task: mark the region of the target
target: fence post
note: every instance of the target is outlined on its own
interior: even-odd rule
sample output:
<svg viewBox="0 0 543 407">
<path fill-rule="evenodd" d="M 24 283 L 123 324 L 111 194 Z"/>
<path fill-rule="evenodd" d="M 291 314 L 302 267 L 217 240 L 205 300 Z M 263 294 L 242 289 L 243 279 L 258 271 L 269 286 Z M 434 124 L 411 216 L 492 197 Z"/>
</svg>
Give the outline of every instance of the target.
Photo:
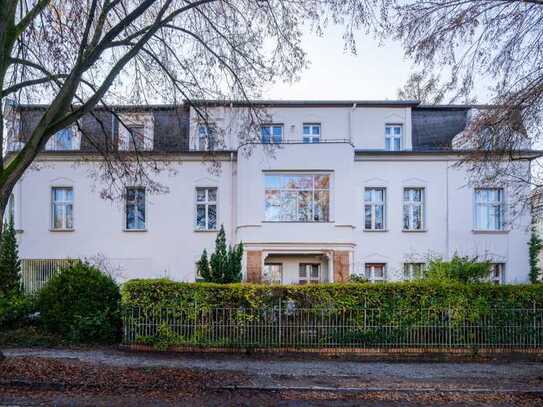
<svg viewBox="0 0 543 407">
<path fill-rule="evenodd" d="M 533 301 L 533 331 L 532 335 L 533 341 L 533 345 L 534 349 L 537 345 L 537 341 L 536 343 L 537 337 L 537 332 L 536 313 L 536 303 L 534 299 Z"/>
<path fill-rule="evenodd" d="M 279 309 L 278 322 L 278 347 L 281 347 L 282 343 L 282 325 L 281 327 L 282 321 L 282 309 L 281 304 L 282 300 L 283 299 L 279 298 L 279 304 L 278 311 Z"/>
<path fill-rule="evenodd" d="M 452 310 L 450 305 L 449 303 L 448 312 L 448 316 L 447 320 L 448 326 L 448 343 L 449 349 L 452 348 L 452 327 L 451 323 L 452 317 Z"/>
</svg>

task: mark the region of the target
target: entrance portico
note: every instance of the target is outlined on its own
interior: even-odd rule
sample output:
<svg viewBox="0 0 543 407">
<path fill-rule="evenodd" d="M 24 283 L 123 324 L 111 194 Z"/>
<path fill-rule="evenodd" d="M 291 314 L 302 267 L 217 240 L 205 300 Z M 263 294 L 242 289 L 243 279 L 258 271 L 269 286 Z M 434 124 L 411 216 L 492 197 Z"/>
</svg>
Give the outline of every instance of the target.
<svg viewBox="0 0 543 407">
<path fill-rule="evenodd" d="M 245 257 L 245 278 L 246 282 L 277 284 L 307 284 L 341 282 L 347 281 L 351 270 L 353 246 L 349 245 L 344 245 L 334 248 L 318 246 L 309 246 L 305 247 L 295 246 L 258 246 L 248 244 L 246 248 Z"/>
</svg>

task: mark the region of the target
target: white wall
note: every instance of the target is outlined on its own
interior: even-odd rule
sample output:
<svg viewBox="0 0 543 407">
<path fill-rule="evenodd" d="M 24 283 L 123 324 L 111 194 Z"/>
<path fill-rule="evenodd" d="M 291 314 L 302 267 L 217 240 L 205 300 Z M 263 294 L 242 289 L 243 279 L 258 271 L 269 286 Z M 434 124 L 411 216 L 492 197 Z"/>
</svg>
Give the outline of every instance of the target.
<svg viewBox="0 0 543 407">
<path fill-rule="evenodd" d="M 275 107 L 260 110 L 264 122 L 283 124 L 283 139 L 290 141 L 302 141 L 303 123 L 321 123 L 321 140 L 351 140 L 355 149 L 384 149 L 385 143 L 385 124 L 403 124 L 403 149 L 408 150 L 412 149 L 411 136 L 411 107 L 399 106 L 397 107 Z M 210 121 L 223 130 L 220 136 L 225 145 L 225 149 L 235 149 L 239 146 L 238 135 L 247 131 L 247 111 L 239 108 L 221 107 L 208 108 Z M 191 107 L 191 140 L 190 145 L 192 149 L 197 149 L 197 126 L 201 119 L 195 110 Z M 242 141 L 257 141 L 259 136 L 258 129 L 253 129 L 252 134 L 240 136 Z"/>
<path fill-rule="evenodd" d="M 268 151 L 261 145 L 251 146 L 248 157 L 245 150 L 240 151 L 238 158 L 237 220 L 238 224 L 238 238 L 245 242 L 319 242 L 352 242 L 353 205 L 352 174 L 354 162 L 354 151 L 349 143 L 321 143 L 308 145 L 302 144 L 288 145 Z M 304 172 L 321 171 L 331 175 L 331 191 L 330 222 L 318 223 L 288 223 L 264 222 L 264 171 L 281 171 Z"/>
<path fill-rule="evenodd" d="M 230 240 L 232 231 L 231 209 L 232 195 L 232 174 L 230 162 L 223 161 L 221 174 L 217 176 L 211 174 L 207 165 L 198 160 L 175 164 L 176 174 L 165 171 L 158 176 L 158 181 L 169 188 L 169 193 L 147 196 L 146 222 L 147 232 L 124 232 L 123 202 L 105 200 L 99 197 L 99 188 L 94 189 L 95 180 L 87 175 L 91 164 L 83 164 L 75 166 L 68 162 L 58 161 L 40 165 L 40 170 L 28 170 L 21 183 L 20 194 L 15 198 L 21 203 L 23 232 L 19 236 L 21 258 L 76 258 L 93 257 L 99 253 L 110 259 L 112 265 L 124 268 L 124 278 L 169 276 L 174 279 L 192 281 L 195 277 L 195 264 L 204 248 L 213 249 L 216 233 L 194 231 L 195 186 L 217 186 L 219 195 L 218 222 L 224 225 Z M 50 232 L 51 210 L 51 186 L 74 186 L 74 232 Z"/>
<path fill-rule="evenodd" d="M 529 216 L 524 212 L 506 232 L 479 233 L 473 232 L 473 189 L 466 184 L 466 177 L 450 157 L 414 154 L 404 158 L 354 155 L 350 144 L 323 144 L 316 145 L 294 145 L 275 151 L 275 159 L 256 149 L 245 159 L 241 153 L 238 162 L 221 161 L 221 172 L 217 175 L 211 174 L 208 165 L 195 158 L 176 164 L 175 172 L 165 171 L 159 175 L 159 182 L 170 189 L 170 193 L 148 196 L 146 232 L 123 232 L 123 204 L 102 199 L 89 174 L 90 163 L 74 165 L 66 161 L 48 161 L 41 163 L 39 170 L 29 170 L 15 190 L 17 228 L 23 231 L 19 234 L 21 258 L 71 258 L 92 257 L 100 254 L 110 259 L 111 264 L 123 268 L 125 278 L 168 276 L 175 279 L 193 281 L 195 277 L 195 264 L 204 248 L 213 249 L 216 232 L 194 232 L 194 191 L 196 186 L 217 186 L 219 197 L 219 222 L 225 225 L 229 241 L 243 241 L 247 246 L 273 249 L 276 245 L 299 252 L 306 246 L 315 251 L 354 247 L 352 272 L 363 273 L 365 263 L 387 263 L 388 279 L 402 278 L 402 263 L 423 261 L 430 256 L 475 255 L 506 264 L 505 278 L 507 282 L 526 282 L 529 268 L 527 250 Z M 332 173 L 332 186 L 330 223 L 288 223 L 264 222 L 264 170 L 326 170 Z M 74 186 L 74 232 L 50 232 L 50 190 L 52 186 Z M 363 191 L 366 186 L 387 187 L 386 232 L 368 232 L 363 229 Z M 402 232 L 402 189 L 407 186 L 425 187 L 425 232 Z M 506 200 L 514 199 L 506 189 Z"/>
<path fill-rule="evenodd" d="M 356 211 L 359 215 L 355 227 L 355 272 L 363 273 L 365 263 L 387 263 L 387 274 L 390 279 L 401 278 L 403 262 L 423 262 L 430 257 L 451 258 L 455 253 L 464 256 L 476 256 L 496 262 L 505 262 L 505 281 L 513 283 L 527 282 L 529 268 L 527 243 L 529 239 L 530 214 L 525 211 L 513 219 L 512 225 L 505 231 L 482 233 L 473 231 L 473 187 L 467 184 L 466 174 L 462 168 L 457 168 L 454 157 L 413 155 L 402 159 L 390 157 L 376 158 L 360 157 L 355 166 Z M 363 218 L 363 191 L 365 186 L 378 186 L 387 187 L 386 232 L 372 232 L 364 231 Z M 425 187 L 425 230 L 421 232 L 402 232 L 402 188 L 412 186 Z M 509 190 L 505 188 L 506 201 L 514 199 Z"/>
<path fill-rule="evenodd" d="M 93 257 L 100 253 L 125 270 L 125 278 L 167 276 L 179 280 L 194 281 L 195 264 L 204 248 L 213 249 L 216 232 L 194 232 L 194 195 L 196 186 L 217 186 L 219 197 L 219 223 L 224 224 L 229 241 L 243 241 L 248 247 L 271 252 L 280 245 L 282 251 L 299 253 L 305 248 L 312 253 L 328 253 L 334 249 L 352 251 L 352 272 L 363 273 L 365 263 L 387 263 L 389 279 L 401 278 L 403 262 L 423 261 L 429 256 L 476 255 L 506 264 L 506 282 L 527 282 L 529 268 L 527 250 L 529 215 L 524 212 L 508 232 L 478 233 L 473 231 L 473 192 L 462 169 L 454 167 L 456 157 L 442 154 L 413 154 L 391 155 L 355 154 L 355 149 L 384 149 L 384 126 L 388 123 L 403 123 L 405 148 L 411 148 L 410 108 L 336 108 L 272 108 L 270 121 L 284 123 L 285 138 L 300 137 L 303 122 L 322 122 L 322 140 L 349 139 L 353 141 L 315 144 L 290 144 L 269 150 L 269 146 L 251 145 L 240 148 L 235 162 L 228 161 L 235 155 L 226 155 L 220 159 L 221 169 L 217 175 L 195 154 L 179 155 L 172 171 L 162 171 L 156 180 L 168 188 L 170 193 L 148 196 L 146 232 L 123 232 L 123 203 L 104 200 L 99 197 L 100 186 L 94 187 L 96 180 L 88 175 L 93 163 L 73 165 L 68 156 L 50 157 L 39 162 L 39 170 L 29 170 L 15 190 L 17 227 L 24 231 L 19 235 L 21 258 Z M 321 223 L 290 223 L 264 222 L 264 175 L 265 171 L 324 172 L 331 174 L 330 221 Z M 74 186 L 75 231 L 71 232 L 50 232 L 51 186 Z M 363 191 L 366 186 L 387 187 L 387 231 L 369 232 L 363 229 Z M 408 186 L 425 187 L 425 230 L 421 232 L 402 232 L 402 189 Z M 239 126 L 239 109 L 216 108 L 217 125 L 225 128 L 226 140 L 232 148 Z M 193 131 L 195 135 L 195 112 L 191 110 Z M 506 189 L 506 201 L 515 199 Z"/>
</svg>

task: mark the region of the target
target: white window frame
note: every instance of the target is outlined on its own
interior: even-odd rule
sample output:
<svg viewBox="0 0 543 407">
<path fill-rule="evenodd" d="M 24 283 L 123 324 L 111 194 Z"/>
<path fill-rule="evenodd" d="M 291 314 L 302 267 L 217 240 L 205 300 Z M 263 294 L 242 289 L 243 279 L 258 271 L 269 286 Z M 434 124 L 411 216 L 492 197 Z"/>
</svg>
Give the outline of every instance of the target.
<svg viewBox="0 0 543 407">
<path fill-rule="evenodd" d="M 495 263 L 491 263 L 491 267 L 490 274 L 488 279 L 490 283 L 498 285 L 504 284 L 505 280 L 505 263 L 501 262 L 497 262 Z M 497 270 L 497 275 L 496 273 Z"/>
<path fill-rule="evenodd" d="M 363 220 L 364 230 L 373 231 L 385 231 L 387 218 L 386 213 L 387 208 L 386 206 L 387 196 L 387 192 L 386 187 L 380 187 L 370 186 L 364 188 L 364 203 Z M 380 207 L 378 206 L 382 206 L 383 217 L 381 229 L 376 227 L 376 207 Z M 369 191 L 375 191 L 377 190 L 382 191 L 383 195 L 383 200 L 379 201 L 374 199 L 376 194 L 371 193 L 371 199 L 369 200 L 366 199 L 366 193 Z M 366 209 L 370 206 L 371 214 L 371 224 L 369 228 L 367 227 L 366 222 Z"/>
<path fill-rule="evenodd" d="M 211 123 L 210 124 L 200 123 L 197 125 L 196 149 L 200 151 L 210 151 L 215 148 L 216 142 L 216 129 L 215 125 Z"/>
<path fill-rule="evenodd" d="M 403 262 L 403 279 L 406 281 L 413 281 L 419 279 L 423 277 L 426 270 L 426 263 L 422 262 Z M 420 267 L 420 271 L 416 269 Z"/>
<path fill-rule="evenodd" d="M 322 135 L 322 128 L 321 123 L 303 123 L 302 130 L 302 140 L 304 144 L 320 143 Z M 309 131 L 307 135 L 305 132 L 307 127 Z M 318 129 L 318 133 L 314 133 L 316 129 Z"/>
<path fill-rule="evenodd" d="M 386 123 L 385 128 L 385 151 L 402 151 L 403 147 L 403 134 L 404 130 L 403 128 L 403 124 Z M 396 127 L 400 129 L 400 135 L 395 135 L 395 131 Z M 395 141 L 399 139 L 399 147 L 397 150 L 395 147 Z M 390 129 L 390 134 L 386 134 L 388 129 Z M 388 143 L 388 149 L 387 146 L 387 141 Z"/>
<path fill-rule="evenodd" d="M 284 139 L 284 125 L 281 123 L 272 123 L 268 124 L 262 125 L 260 127 L 260 140 L 262 144 L 279 144 L 283 143 Z M 278 141 L 274 139 L 274 134 L 273 132 L 274 128 L 280 128 L 281 130 L 281 140 Z M 262 136 L 263 130 L 265 128 L 269 129 L 270 134 L 269 136 L 270 138 L 268 142 L 265 142 Z"/>
<path fill-rule="evenodd" d="M 473 210 L 474 216 L 474 230 L 479 231 L 501 231 L 505 230 L 505 192 L 504 188 L 486 187 L 481 188 L 474 188 L 473 200 L 474 204 Z M 488 220 L 490 208 L 498 207 L 500 212 L 500 224 L 498 228 L 485 228 L 481 227 L 481 221 L 478 216 L 478 210 L 477 210 L 480 205 L 486 208 L 486 215 Z M 477 192 L 487 190 L 496 191 L 500 192 L 498 194 L 501 198 L 501 200 L 495 201 L 477 201 Z"/>
<path fill-rule="evenodd" d="M 405 186 L 402 190 L 402 227 L 403 231 L 410 232 L 418 232 L 426 230 L 426 188 L 419 186 Z M 421 190 L 421 198 L 420 202 L 411 199 L 405 200 L 405 194 L 406 190 Z M 414 221 L 413 210 L 416 208 L 420 208 L 420 217 L 421 221 L 420 228 L 414 228 Z M 409 224 L 407 228 L 405 226 L 405 222 L 404 222 L 406 207 L 408 207 L 409 220 Z"/>
<path fill-rule="evenodd" d="M 80 149 L 80 135 L 78 130 L 76 126 L 71 126 L 58 131 L 52 135 L 47 142 L 45 148 L 46 151 L 75 151 Z M 67 130 L 70 134 L 70 146 L 66 147 L 64 144 L 59 141 L 61 133 L 66 132 Z"/>
<path fill-rule="evenodd" d="M 75 229 L 75 211 L 74 202 L 75 194 L 73 186 L 61 185 L 55 185 L 51 187 L 50 193 L 51 201 L 51 205 L 50 209 L 51 213 L 50 220 L 50 230 L 55 231 L 71 231 Z M 72 200 L 58 201 L 55 200 L 54 193 L 56 189 L 63 189 L 72 191 Z M 58 206 L 65 206 L 64 212 L 63 227 L 55 227 L 55 208 Z M 67 214 L 66 207 L 71 205 L 72 217 L 72 223 L 71 227 L 67 227 Z"/>
<path fill-rule="evenodd" d="M 264 275 L 267 279 L 265 280 L 270 284 L 283 284 L 283 264 L 275 262 L 264 263 Z M 274 268 L 279 269 L 274 271 Z M 278 279 L 277 277 L 275 274 L 278 274 Z"/>
<path fill-rule="evenodd" d="M 144 112 L 140 113 L 132 113 L 120 115 L 120 120 L 117 121 L 118 125 L 118 147 L 120 151 L 134 151 L 134 141 L 130 131 L 130 128 L 134 126 L 143 127 L 142 144 L 141 148 L 138 148 L 138 151 L 152 151 L 154 144 L 154 117 L 152 113 Z"/>
<path fill-rule="evenodd" d="M 128 144 L 127 151 L 145 151 L 146 149 L 145 133 L 146 127 L 145 129 L 145 124 L 141 123 L 128 123 L 126 128 L 128 136 Z"/>
<path fill-rule="evenodd" d="M 145 187 L 135 186 L 127 187 L 125 191 L 124 206 L 124 230 L 128 232 L 139 232 L 147 230 L 148 220 L 147 195 L 147 191 Z M 129 205 L 128 198 L 128 189 L 143 190 L 144 194 L 144 223 L 143 228 L 128 228 L 128 206 Z M 137 198 L 134 203 L 130 203 L 130 205 L 134 205 L 136 211 L 139 211 L 137 207 Z M 135 217 L 138 213 L 136 212 Z"/>
<path fill-rule="evenodd" d="M 385 282 L 387 279 L 387 264 L 385 263 L 379 263 L 369 262 L 364 264 L 364 274 L 368 280 L 369 281 L 373 283 Z M 383 272 L 383 276 L 381 277 L 376 277 L 375 270 L 380 267 L 382 267 Z"/>
<path fill-rule="evenodd" d="M 304 262 L 299 263 L 298 272 L 298 284 L 302 285 L 309 284 L 319 284 L 322 280 L 322 268 L 320 263 Z M 315 266 L 318 272 L 316 277 L 312 276 L 311 272 Z M 305 268 L 306 275 L 304 276 L 301 275 L 302 268 Z"/>
<path fill-rule="evenodd" d="M 316 172 L 306 173 L 287 173 L 264 173 L 264 185 L 265 183 L 264 192 L 264 216 L 265 222 L 281 222 L 286 223 L 290 222 L 307 223 L 329 223 L 332 215 L 332 173 L 320 173 Z M 300 220 L 298 200 L 299 194 L 296 195 L 297 204 L 296 205 L 296 219 L 268 219 L 266 216 L 266 195 L 268 191 L 278 191 L 281 197 L 283 192 L 311 192 L 311 215 L 310 220 Z M 274 188 L 270 188 L 266 186 L 266 176 L 286 177 L 291 176 L 299 176 L 312 177 L 312 185 L 311 189 L 292 189 L 280 187 Z M 326 219 L 319 220 L 315 220 L 315 202 L 317 201 L 315 198 L 317 192 L 328 192 L 328 215 Z M 328 176 L 328 189 L 315 188 L 315 178 L 321 176 Z"/>
<path fill-rule="evenodd" d="M 219 208 L 218 204 L 219 200 L 219 188 L 216 186 L 196 186 L 194 190 L 194 231 L 209 231 L 214 232 L 219 229 Z M 197 223 L 198 207 L 200 205 L 205 205 L 205 227 L 199 227 Z M 209 225 L 209 206 L 215 206 L 215 227 L 210 229 Z M 205 197 L 204 201 L 198 201 L 198 190 L 201 189 L 205 190 Z M 215 192 L 215 201 L 209 201 L 209 190 L 214 188 Z"/>
</svg>

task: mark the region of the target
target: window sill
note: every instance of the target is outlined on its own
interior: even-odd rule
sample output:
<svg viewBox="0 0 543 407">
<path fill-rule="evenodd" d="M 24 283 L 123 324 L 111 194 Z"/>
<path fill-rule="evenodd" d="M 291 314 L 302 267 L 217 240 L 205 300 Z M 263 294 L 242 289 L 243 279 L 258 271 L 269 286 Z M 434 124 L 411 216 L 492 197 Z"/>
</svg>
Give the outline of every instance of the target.
<svg viewBox="0 0 543 407">
<path fill-rule="evenodd" d="M 192 231 L 196 232 L 201 233 L 216 233 L 220 230 L 218 229 L 195 229 Z"/>
<path fill-rule="evenodd" d="M 295 223 L 296 224 L 328 224 L 335 223 L 332 221 L 267 221 L 265 220 L 261 222 L 263 223 L 270 224 L 283 224 L 287 223 L 291 224 Z"/>
<path fill-rule="evenodd" d="M 426 229 L 416 230 L 405 229 L 402 229 L 402 232 L 407 233 L 425 233 L 429 230 Z"/>
<path fill-rule="evenodd" d="M 142 232 L 146 232 L 149 230 L 145 229 L 123 229 L 123 232 L 133 233 L 136 232 L 134 233 Z"/>
<path fill-rule="evenodd" d="M 363 231 L 365 232 L 374 233 L 380 233 L 387 232 L 390 230 L 386 229 L 365 229 L 364 227 Z"/>
<path fill-rule="evenodd" d="M 52 229 L 52 228 L 48 230 L 51 232 L 74 232 L 75 230 L 74 228 L 70 229 Z"/>
<path fill-rule="evenodd" d="M 471 231 L 474 234 L 499 234 L 497 235 L 504 234 L 508 234 L 509 232 L 509 230 L 477 230 L 475 229 Z"/>
</svg>

